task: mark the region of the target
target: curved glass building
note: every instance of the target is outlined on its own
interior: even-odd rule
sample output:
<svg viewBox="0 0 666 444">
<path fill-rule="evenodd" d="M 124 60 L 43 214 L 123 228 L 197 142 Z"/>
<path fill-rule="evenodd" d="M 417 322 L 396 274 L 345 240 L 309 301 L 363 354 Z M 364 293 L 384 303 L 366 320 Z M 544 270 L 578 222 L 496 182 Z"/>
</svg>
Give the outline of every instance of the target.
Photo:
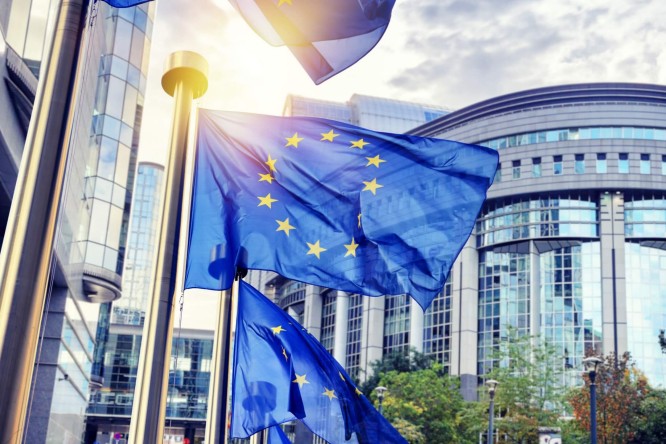
<svg viewBox="0 0 666 444">
<path fill-rule="evenodd" d="M 464 254 L 459 259 L 451 277 L 453 298 L 460 304 L 452 332 L 454 346 L 452 352 L 452 372 L 464 375 L 483 375 L 493 364 L 490 352 L 496 341 L 505 338 L 509 326 L 546 339 L 556 345 L 571 379 L 579 375 L 586 351 L 621 354 L 628 350 L 654 386 L 666 384 L 666 356 L 661 353 L 657 335 L 666 325 L 666 156 L 666 87 L 657 85 L 606 83 L 567 85 L 518 92 L 477 103 L 415 129 L 412 133 L 485 145 L 499 151 L 501 166 Z"/>
</svg>

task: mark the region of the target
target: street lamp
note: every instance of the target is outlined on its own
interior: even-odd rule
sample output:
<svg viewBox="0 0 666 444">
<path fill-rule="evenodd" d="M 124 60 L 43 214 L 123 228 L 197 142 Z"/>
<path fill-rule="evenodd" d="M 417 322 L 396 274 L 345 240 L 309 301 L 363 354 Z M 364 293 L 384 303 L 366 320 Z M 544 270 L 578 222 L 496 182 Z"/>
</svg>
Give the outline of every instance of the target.
<svg viewBox="0 0 666 444">
<path fill-rule="evenodd" d="M 489 406 L 489 415 L 488 438 L 487 443 L 491 444 L 493 439 L 493 429 L 494 407 L 494 398 L 497 385 L 499 384 L 498 381 L 490 379 L 485 383 L 488 388 L 489 395 L 490 399 Z"/>
<path fill-rule="evenodd" d="M 378 410 L 380 414 L 383 414 L 383 409 L 382 405 L 385 394 L 385 393 L 388 389 L 387 388 L 382 386 L 379 386 L 374 389 L 377 393 L 377 398 L 379 402 L 379 406 Z"/>
<path fill-rule="evenodd" d="M 596 386 L 595 381 L 598 365 L 604 361 L 596 356 L 591 356 L 583 359 L 583 363 L 590 380 L 590 420 L 591 440 L 591 444 L 597 444 L 597 433 L 596 410 Z"/>
</svg>

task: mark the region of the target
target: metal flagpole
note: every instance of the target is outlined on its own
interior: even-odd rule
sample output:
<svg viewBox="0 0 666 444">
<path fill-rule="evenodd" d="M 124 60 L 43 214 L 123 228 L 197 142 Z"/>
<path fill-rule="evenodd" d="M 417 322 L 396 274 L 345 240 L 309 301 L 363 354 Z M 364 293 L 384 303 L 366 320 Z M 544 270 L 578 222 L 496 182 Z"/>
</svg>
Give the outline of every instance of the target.
<svg viewBox="0 0 666 444">
<path fill-rule="evenodd" d="M 21 443 L 25 431 L 31 382 L 36 354 L 43 308 L 46 300 L 51 269 L 54 257 L 53 253 L 55 233 L 65 173 L 73 112 L 76 95 L 76 79 L 87 6 L 87 0 L 70 0 L 60 3 L 52 41 L 45 52 L 44 63 L 16 186 L 0 260 L 0 376 L 0 393 L 4 401 L 0 403 L 0 443 Z"/>
<path fill-rule="evenodd" d="M 176 283 L 183 190 L 187 152 L 188 125 L 190 121 L 193 100 L 200 97 L 206 92 L 208 85 L 207 75 L 208 63 L 201 55 L 189 51 L 181 51 L 170 54 L 162 79 L 163 89 L 175 99 L 175 103 L 166 173 L 166 182 L 163 203 L 163 216 L 158 234 L 157 263 L 153 273 L 151 299 L 145 319 L 129 435 L 129 444 L 162 443 L 166 409 L 166 399 L 173 330 L 175 301 Z"/>
</svg>

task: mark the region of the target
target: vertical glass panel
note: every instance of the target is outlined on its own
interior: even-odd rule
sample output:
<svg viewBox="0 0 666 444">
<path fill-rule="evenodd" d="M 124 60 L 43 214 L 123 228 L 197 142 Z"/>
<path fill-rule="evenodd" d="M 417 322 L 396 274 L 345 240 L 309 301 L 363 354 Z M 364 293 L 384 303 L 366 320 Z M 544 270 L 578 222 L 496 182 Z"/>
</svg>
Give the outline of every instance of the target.
<svg viewBox="0 0 666 444">
<path fill-rule="evenodd" d="M 111 201 L 113 185 L 110 181 L 100 178 L 95 181 L 94 198 L 102 200 L 106 202 L 110 202 Z"/>
<path fill-rule="evenodd" d="M 607 168 L 606 155 L 605 153 L 597 153 L 597 157 L 596 172 L 599 174 L 604 174 L 607 172 Z"/>
<path fill-rule="evenodd" d="M 121 143 L 118 147 L 116 165 L 115 182 L 121 184 L 125 184 L 127 180 L 128 174 L 130 154 L 130 149 L 123 145 Z"/>
<path fill-rule="evenodd" d="M 110 204 L 99 200 L 93 200 L 93 204 L 90 223 L 90 229 L 88 239 L 91 241 L 101 244 L 105 243 L 108 224 L 109 213 L 110 209 Z"/>
<path fill-rule="evenodd" d="M 105 114 L 103 124 L 103 134 L 113 139 L 118 139 L 120 135 L 120 122 L 119 120 Z"/>
<path fill-rule="evenodd" d="M 114 140 L 108 137 L 102 137 L 102 142 L 99 151 L 99 161 L 97 169 L 97 175 L 111 181 L 114 181 L 114 175 L 118 143 Z"/>
<path fill-rule="evenodd" d="M 125 92 L 124 106 L 123 108 L 122 119 L 124 123 L 130 126 L 134 126 L 137 103 L 137 90 L 131 86 L 127 86 Z"/>
<path fill-rule="evenodd" d="M 628 174 L 629 172 L 629 166 L 628 153 L 621 153 L 619 154 L 618 167 L 618 172 L 622 174 Z"/>
<path fill-rule="evenodd" d="M 117 250 L 119 247 L 119 241 L 122 223 L 123 211 L 121 207 L 111 206 L 110 209 L 109 225 L 108 225 L 106 245 L 109 247 Z M 115 270 L 115 263 L 114 268 Z"/>
<path fill-rule="evenodd" d="M 109 83 L 107 99 L 105 110 L 106 114 L 118 119 L 122 117 L 125 82 L 115 77 L 111 76 L 109 79 Z"/>
<path fill-rule="evenodd" d="M 640 174 L 650 174 L 650 155 L 648 154 L 641 154 L 640 169 Z"/>
<path fill-rule="evenodd" d="M 129 58 L 133 26 L 128 21 L 120 19 L 117 22 L 117 26 L 115 36 L 115 41 L 113 51 L 115 55 L 129 61 Z M 127 9 L 133 10 L 135 8 L 121 8 L 120 11 Z"/>
<path fill-rule="evenodd" d="M 102 267 L 104 262 L 104 246 L 91 242 L 87 242 L 86 256 L 86 263 L 97 266 Z"/>
<path fill-rule="evenodd" d="M 112 57 L 111 74 L 123 80 L 127 78 L 128 65 L 127 61 L 124 60 L 117 57 Z"/>
<path fill-rule="evenodd" d="M 129 60 L 132 65 L 137 66 L 141 66 L 142 64 L 144 45 L 145 37 L 144 33 L 137 29 L 134 29 L 131 46 L 130 58 Z"/>
<path fill-rule="evenodd" d="M 113 191 L 112 200 L 113 205 L 117 206 L 118 207 L 123 208 L 125 204 L 125 197 L 126 191 L 123 187 L 116 184 L 115 183 Z"/>
</svg>

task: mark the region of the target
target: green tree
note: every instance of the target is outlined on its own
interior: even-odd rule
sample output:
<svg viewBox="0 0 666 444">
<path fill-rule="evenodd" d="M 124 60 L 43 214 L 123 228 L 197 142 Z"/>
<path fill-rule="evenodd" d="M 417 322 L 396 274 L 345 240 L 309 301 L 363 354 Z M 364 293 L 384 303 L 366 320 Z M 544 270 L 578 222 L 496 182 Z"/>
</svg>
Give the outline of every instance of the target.
<svg viewBox="0 0 666 444">
<path fill-rule="evenodd" d="M 393 352 L 386 355 L 380 360 L 374 361 L 370 366 L 372 370 L 370 375 L 365 382 L 361 383 L 360 387 L 366 396 L 370 396 L 374 389 L 381 384 L 378 384 L 382 376 L 390 371 L 405 372 L 409 372 L 426 369 L 430 368 L 433 362 L 433 358 L 418 351 L 412 347 L 409 352 Z"/>
<path fill-rule="evenodd" d="M 461 432 L 459 428 L 458 414 L 462 409 L 464 402 L 459 392 L 459 384 L 457 379 L 444 375 L 442 366 L 434 363 L 430 368 L 408 372 L 390 371 L 382 375 L 379 384 L 389 389 L 383 400 L 383 414 L 395 426 L 403 430 L 407 428 L 418 433 L 409 442 L 415 444 L 423 442 L 430 444 L 461 442 Z M 376 394 L 371 396 L 376 400 Z"/>
<path fill-rule="evenodd" d="M 494 379 L 499 382 L 495 397 L 496 406 L 502 417 L 496 424 L 496 428 L 511 442 L 519 443 L 538 442 L 538 426 L 555 426 L 562 409 L 564 392 L 562 387 L 563 371 L 562 356 L 558 354 L 553 346 L 537 337 L 521 334 L 515 329 L 509 328 L 507 338 L 499 344 L 493 357 L 499 364 L 486 375 L 486 379 Z"/>
<path fill-rule="evenodd" d="M 638 444 L 661 444 L 666 443 L 666 390 L 654 390 L 649 392 L 641 403 L 639 409 L 639 416 L 635 424 L 636 433 L 631 442 Z"/>
<path fill-rule="evenodd" d="M 629 353 L 623 354 L 621 358 L 616 360 L 612 353 L 605 357 L 604 361 L 597 369 L 595 382 L 596 386 L 597 430 L 598 442 L 606 444 L 616 444 L 632 442 L 637 432 L 637 426 L 641 413 L 641 405 L 649 391 L 649 387 L 644 376 L 636 367 Z M 588 375 L 584 375 L 585 387 L 572 389 L 567 397 L 573 409 L 573 414 L 585 430 L 590 431 L 590 392 L 589 387 L 590 381 Z"/>
</svg>

